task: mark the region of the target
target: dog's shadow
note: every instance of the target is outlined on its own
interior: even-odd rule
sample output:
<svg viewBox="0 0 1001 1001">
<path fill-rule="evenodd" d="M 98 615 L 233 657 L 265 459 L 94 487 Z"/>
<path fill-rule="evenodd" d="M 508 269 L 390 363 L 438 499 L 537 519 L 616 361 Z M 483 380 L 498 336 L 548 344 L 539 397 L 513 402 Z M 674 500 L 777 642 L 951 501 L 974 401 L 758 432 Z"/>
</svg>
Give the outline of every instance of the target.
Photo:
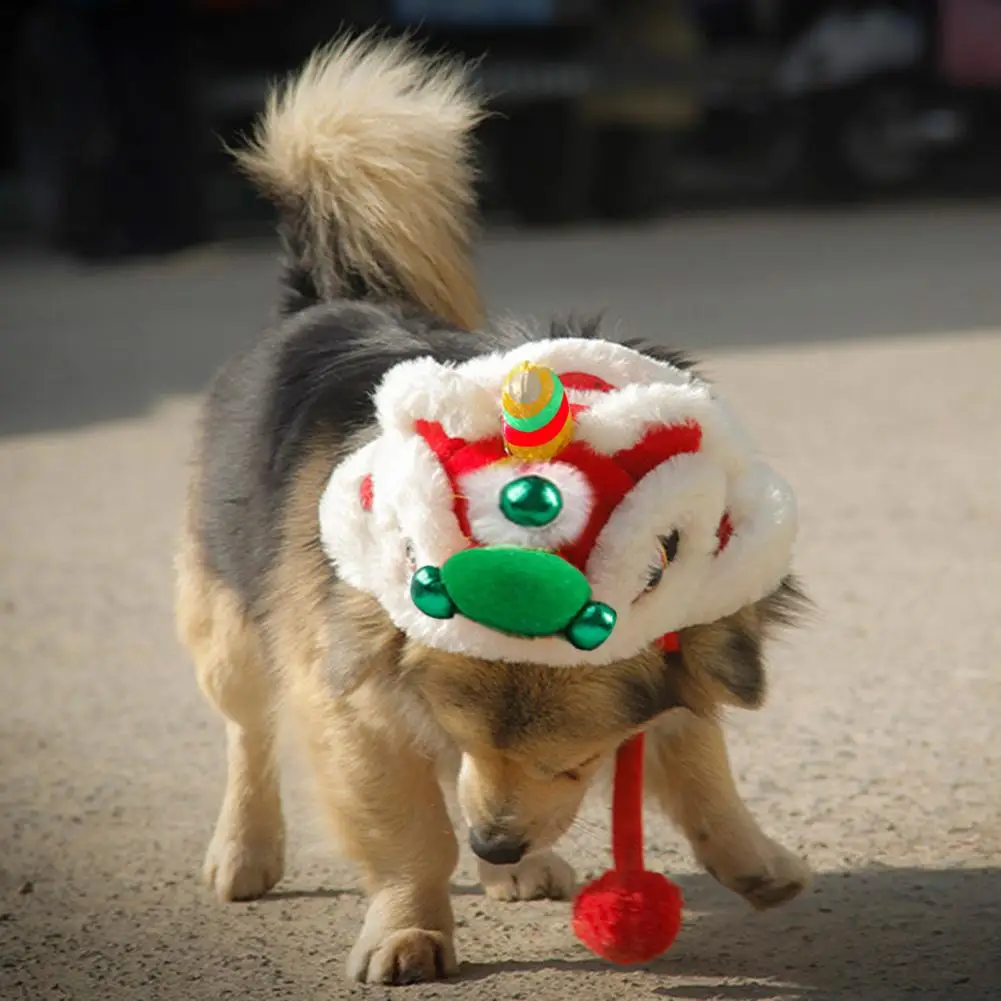
<svg viewBox="0 0 1001 1001">
<path fill-rule="evenodd" d="M 672 998 L 777 999 L 784 1001 L 896 1001 L 907 996 L 947 1000 L 1001 997 L 1001 868 L 939 870 L 873 867 L 862 870 L 818 874 L 805 897 L 775 911 L 758 915 L 707 876 L 679 877 L 688 908 L 685 927 L 669 953 L 646 968 L 662 981 L 643 995 Z M 504 972 L 561 970 L 610 975 L 615 969 L 591 957 L 571 960 L 544 960 L 463 966 L 463 981 L 484 980 Z"/>
</svg>

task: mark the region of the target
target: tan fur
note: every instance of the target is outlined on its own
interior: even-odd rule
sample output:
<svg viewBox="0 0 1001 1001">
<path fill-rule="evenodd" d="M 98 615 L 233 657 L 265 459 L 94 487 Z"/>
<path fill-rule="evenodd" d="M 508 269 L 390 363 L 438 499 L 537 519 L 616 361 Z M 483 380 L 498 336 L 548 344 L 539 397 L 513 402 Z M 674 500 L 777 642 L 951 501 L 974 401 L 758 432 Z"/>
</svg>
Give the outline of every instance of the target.
<svg viewBox="0 0 1001 1001">
<path fill-rule="evenodd" d="M 715 623 L 693 627 L 683 630 L 680 637 L 685 660 L 705 682 L 710 688 L 712 702 L 741 705 L 747 708 L 756 708 L 763 704 L 766 693 L 764 685 L 743 699 L 736 697 L 721 680 L 732 673 L 731 663 L 732 653 L 731 643 L 735 635 L 745 636 L 759 647 L 765 638 L 765 624 L 757 604 L 752 604 Z"/>
<path fill-rule="evenodd" d="M 699 862 L 723 885 L 745 897 L 756 909 L 762 910 L 782 903 L 797 895 L 809 882 L 809 870 L 803 861 L 765 835 L 744 804 L 733 780 L 721 726 L 718 721 L 681 711 L 678 719 L 666 720 L 651 730 L 648 753 L 647 794 L 654 798 L 688 839 Z"/>
<path fill-rule="evenodd" d="M 227 779 L 223 803 L 204 867 L 204 878 L 223 900 L 255 899 L 270 890 L 284 873 L 285 834 L 275 756 L 275 688 L 262 638 L 235 595 L 204 566 L 193 531 L 186 529 L 178 558 L 175 606 L 179 636 L 194 659 L 198 682 L 206 698 L 225 717 L 227 740 Z"/>
<path fill-rule="evenodd" d="M 361 275 L 367 285 L 391 297 L 411 299 L 438 316 L 468 330 L 477 327 L 484 317 L 469 251 L 475 198 L 469 134 L 483 113 L 466 86 L 465 71 L 458 63 L 423 58 L 406 42 L 377 42 L 368 36 L 337 42 L 317 52 L 284 88 L 271 96 L 250 148 L 236 155 L 244 168 L 280 205 L 300 208 L 307 229 L 306 244 L 320 258 L 309 262 L 326 299 L 342 294 L 348 271 Z"/>
</svg>

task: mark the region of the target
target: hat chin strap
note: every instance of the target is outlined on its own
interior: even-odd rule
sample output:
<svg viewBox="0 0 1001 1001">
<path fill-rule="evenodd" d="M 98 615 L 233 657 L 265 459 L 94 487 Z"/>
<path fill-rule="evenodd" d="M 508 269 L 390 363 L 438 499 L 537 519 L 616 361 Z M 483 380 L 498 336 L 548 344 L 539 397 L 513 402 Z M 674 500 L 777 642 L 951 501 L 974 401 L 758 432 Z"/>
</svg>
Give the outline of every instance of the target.
<svg viewBox="0 0 1001 1001">
<path fill-rule="evenodd" d="M 596 954 L 612 962 L 624 965 L 642 963 L 654 959 L 669 948 L 681 927 L 683 900 L 680 888 L 661 874 L 644 869 L 643 806 L 645 740 L 641 733 L 624 742 L 617 751 L 612 806 L 612 842 L 613 868 L 582 889 L 575 900 L 573 910 L 573 929 L 578 938 Z M 664 649 L 677 649 L 677 634 L 668 634 L 658 644 Z"/>
<path fill-rule="evenodd" d="M 612 851 L 614 867 L 620 874 L 644 871 L 643 817 L 642 812 L 644 775 L 645 738 L 642 733 L 627 740 L 617 751 L 613 795 L 612 818 Z"/>
</svg>

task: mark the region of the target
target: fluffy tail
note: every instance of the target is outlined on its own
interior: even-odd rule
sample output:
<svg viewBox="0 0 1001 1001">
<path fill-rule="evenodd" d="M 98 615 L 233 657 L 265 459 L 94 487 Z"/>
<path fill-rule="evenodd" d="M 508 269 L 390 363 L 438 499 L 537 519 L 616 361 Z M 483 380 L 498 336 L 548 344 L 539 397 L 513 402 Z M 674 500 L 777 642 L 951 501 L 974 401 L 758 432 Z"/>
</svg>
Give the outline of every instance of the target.
<svg viewBox="0 0 1001 1001">
<path fill-rule="evenodd" d="M 481 322 L 482 308 L 470 253 L 475 197 L 470 135 L 482 112 L 468 87 L 463 66 L 423 56 L 410 43 L 362 37 L 337 41 L 314 54 L 301 71 L 272 95 L 248 148 L 236 154 L 243 168 L 280 209 L 288 264 L 289 310 L 332 298 L 402 299 L 419 305 L 442 319 L 471 330 Z"/>
</svg>

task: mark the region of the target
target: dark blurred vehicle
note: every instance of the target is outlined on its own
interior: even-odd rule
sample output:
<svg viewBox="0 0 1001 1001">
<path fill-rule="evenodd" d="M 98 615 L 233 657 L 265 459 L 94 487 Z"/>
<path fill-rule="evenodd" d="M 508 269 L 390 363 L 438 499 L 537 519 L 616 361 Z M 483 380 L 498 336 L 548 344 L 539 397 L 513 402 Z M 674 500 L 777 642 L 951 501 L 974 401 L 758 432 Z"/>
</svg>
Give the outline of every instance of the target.
<svg viewBox="0 0 1001 1001">
<path fill-rule="evenodd" d="M 174 252 L 200 243 L 208 236 L 200 183 L 199 130 L 187 50 L 187 11 L 182 3 L 133 3 L 128 0 L 38 0 L 15 5 L 18 18 L 11 17 L 11 33 L 17 44 L 3 69 L 13 77 L 6 90 L 13 96 L 10 112 L 23 197 L 34 225 L 47 242 L 80 257 L 99 259 Z"/>
<path fill-rule="evenodd" d="M 797 111 L 804 166 L 809 179 L 830 195 L 899 190 L 920 181 L 946 152 L 995 157 L 1001 148 L 1001 0 L 941 0 L 922 4 L 845 4 L 822 15 L 792 44 L 778 67 L 777 82 L 780 96 Z"/>
<path fill-rule="evenodd" d="M 754 4 L 725 0 L 689 0 L 693 16 L 709 49 L 702 66 L 701 113 L 698 134 L 700 147 L 725 159 L 742 160 L 827 198 L 903 191 L 932 176 L 934 167 L 960 161 L 989 163 L 1001 154 L 1001 0 L 776 0 Z"/>
</svg>

